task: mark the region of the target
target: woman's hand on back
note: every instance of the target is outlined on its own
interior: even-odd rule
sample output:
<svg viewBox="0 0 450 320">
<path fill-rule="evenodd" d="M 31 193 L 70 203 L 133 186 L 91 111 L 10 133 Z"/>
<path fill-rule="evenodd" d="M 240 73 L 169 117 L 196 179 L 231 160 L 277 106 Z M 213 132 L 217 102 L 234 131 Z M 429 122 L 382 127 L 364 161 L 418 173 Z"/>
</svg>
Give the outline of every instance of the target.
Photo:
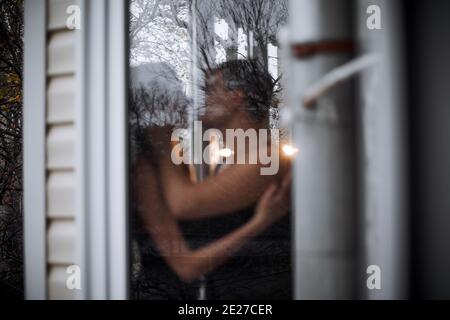
<svg viewBox="0 0 450 320">
<path fill-rule="evenodd" d="M 280 184 L 271 184 L 261 197 L 259 200 L 255 210 L 255 214 L 252 221 L 264 229 L 268 227 L 285 215 L 289 211 L 291 204 L 290 194 L 291 192 L 291 173 L 289 170 L 284 177 Z"/>
</svg>

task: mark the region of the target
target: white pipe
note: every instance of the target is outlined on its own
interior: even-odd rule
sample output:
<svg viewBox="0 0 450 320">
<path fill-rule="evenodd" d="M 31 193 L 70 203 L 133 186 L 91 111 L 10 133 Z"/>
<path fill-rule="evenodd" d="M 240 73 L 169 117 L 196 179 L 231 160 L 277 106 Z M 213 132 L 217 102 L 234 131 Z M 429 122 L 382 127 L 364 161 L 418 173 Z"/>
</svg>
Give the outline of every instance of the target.
<svg viewBox="0 0 450 320">
<path fill-rule="evenodd" d="M 337 67 L 328 73 L 322 78 L 307 89 L 306 90 L 304 95 L 303 102 L 304 106 L 309 107 L 313 105 L 317 100 L 319 98 L 336 86 L 346 80 L 365 70 L 370 67 L 374 66 L 379 60 L 378 55 L 376 54 L 366 54 L 351 61 L 341 66 Z"/>
</svg>

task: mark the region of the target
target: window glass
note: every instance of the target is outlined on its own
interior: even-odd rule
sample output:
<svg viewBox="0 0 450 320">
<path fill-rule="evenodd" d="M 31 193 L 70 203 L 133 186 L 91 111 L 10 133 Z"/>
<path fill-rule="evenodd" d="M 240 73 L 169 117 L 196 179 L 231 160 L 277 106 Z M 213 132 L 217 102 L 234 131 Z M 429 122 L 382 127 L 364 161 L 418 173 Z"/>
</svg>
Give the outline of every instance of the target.
<svg viewBox="0 0 450 320">
<path fill-rule="evenodd" d="M 289 155 L 297 152 L 288 146 L 288 134 L 279 128 L 278 115 L 283 103 L 283 49 L 277 38 L 287 20 L 287 1 L 259 0 L 132 0 L 130 4 L 130 72 L 129 95 L 131 222 L 131 269 L 132 297 L 138 299 L 253 299 L 257 298 L 292 299 Z"/>
</svg>

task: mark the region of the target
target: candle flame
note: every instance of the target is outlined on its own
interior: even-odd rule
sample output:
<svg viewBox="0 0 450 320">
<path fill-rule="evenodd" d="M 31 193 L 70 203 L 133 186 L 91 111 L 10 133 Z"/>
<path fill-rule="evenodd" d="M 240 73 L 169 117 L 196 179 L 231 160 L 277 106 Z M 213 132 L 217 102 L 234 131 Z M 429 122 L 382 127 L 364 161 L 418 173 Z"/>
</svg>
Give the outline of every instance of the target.
<svg viewBox="0 0 450 320">
<path fill-rule="evenodd" d="M 228 158 L 229 157 L 233 154 L 233 151 L 231 149 L 227 148 L 224 148 L 219 150 L 219 155 L 222 157 Z"/>
<path fill-rule="evenodd" d="M 286 156 L 291 157 L 295 155 L 299 150 L 296 148 L 290 145 L 287 144 L 282 147 L 282 149 L 283 151 Z"/>
</svg>

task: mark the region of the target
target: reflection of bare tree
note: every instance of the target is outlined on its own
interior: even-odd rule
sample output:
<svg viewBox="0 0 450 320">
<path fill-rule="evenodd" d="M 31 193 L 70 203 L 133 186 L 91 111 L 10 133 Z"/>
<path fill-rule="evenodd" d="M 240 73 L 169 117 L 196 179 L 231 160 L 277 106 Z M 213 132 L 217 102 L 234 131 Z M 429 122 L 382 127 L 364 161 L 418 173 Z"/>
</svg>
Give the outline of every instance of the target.
<svg viewBox="0 0 450 320">
<path fill-rule="evenodd" d="M 146 129 L 152 126 L 181 126 L 185 125 L 187 112 L 189 103 L 183 91 L 182 85 L 176 74 L 172 68 L 166 64 L 162 63 L 154 63 L 152 64 L 145 64 L 134 68 L 131 73 L 132 74 L 129 104 L 130 110 L 130 123 L 135 145 L 139 152 L 148 147 Z"/>
<path fill-rule="evenodd" d="M 243 1 L 221 0 L 220 5 L 223 15 L 228 16 L 235 25 L 242 28 L 246 34 L 252 33 L 255 41 L 256 49 L 256 57 L 260 57 L 266 67 L 268 63 L 267 45 L 270 43 L 278 47 L 277 34 L 281 26 L 286 23 L 287 15 L 287 0 L 281 0 L 276 1 L 272 0 L 255 0 Z"/>
<path fill-rule="evenodd" d="M 184 20 L 179 17 L 181 12 L 186 11 L 190 4 L 190 1 L 182 0 L 134 0 L 132 4 L 135 9 L 131 11 L 130 24 L 130 36 L 133 40 L 140 31 L 146 27 L 157 18 L 165 18 L 172 19 L 178 26 L 186 28 L 188 27 L 187 21 Z"/>
<path fill-rule="evenodd" d="M 217 49 L 223 49 L 226 53 L 226 60 L 233 60 L 238 58 L 237 50 L 238 44 L 238 30 L 241 29 L 247 40 L 248 57 L 258 58 L 266 67 L 268 63 L 267 49 L 268 43 L 278 47 L 277 34 L 281 26 L 287 22 L 287 0 L 250 0 L 246 1 L 238 0 L 133 0 L 131 7 L 130 35 L 131 45 L 131 58 L 136 64 L 140 61 L 153 62 L 159 61 L 169 63 L 174 66 L 178 75 L 184 79 L 188 79 L 188 62 L 192 62 L 191 48 L 194 32 L 192 22 L 195 21 L 196 44 L 199 50 L 200 56 L 196 57 L 200 62 L 201 67 L 215 65 Z M 215 22 L 219 19 L 224 19 L 228 28 L 228 36 L 225 40 L 217 34 L 215 28 Z"/>
<path fill-rule="evenodd" d="M 144 63 L 164 62 L 172 66 L 180 79 L 186 84 L 189 78 L 189 68 L 191 59 L 190 52 L 188 29 L 187 25 L 189 18 L 189 3 L 185 0 L 132 0 L 130 7 L 130 52 L 131 64 L 134 66 Z"/>
<path fill-rule="evenodd" d="M 197 0 L 193 2 L 192 11 L 197 26 L 196 37 L 196 44 L 199 55 L 190 59 L 197 59 L 199 68 L 206 69 L 215 69 L 217 65 L 217 50 L 222 48 L 225 52 L 225 61 L 231 61 L 241 59 L 250 59 L 255 61 L 262 69 L 269 70 L 269 63 L 268 44 L 279 47 L 277 36 L 280 29 L 287 21 L 288 9 L 288 0 L 250 0 L 246 1 L 234 0 Z M 271 126 L 277 125 L 278 109 L 281 98 L 281 81 L 282 75 L 278 68 L 276 79 L 272 79 L 274 84 L 271 93 L 273 97 L 270 122 Z M 228 29 L 228 36 L 224 39 L 216 32 L 214 23 L 216 19 L 224 19 Z M 238 48 L 240 44 L 239 33 L 243 34 L 247 41 L 245 54 L 239 53 Z M 202 85 L 201 77 L 199 83 L 195 83 L 196 86 Z M 201 90 L 199 99 L 204 98 Z"/>
<path fill-rule="evenodd" d="M 209 53 L 209 63 L 213 63 L 214 59 L 214 51 L 213 49 L 216 44 L 224 48 L 227 53 L 227 60 L 237 59 L 238 33 L 240 27 L 248 40 L 248 51 L 253 51 L 253 57 L 259 59 L 266 67 L 268 63 L 267 44 L 278 46 L 277 34 L 281 26 L 285 24 L 287 19 L 287 0 L 250 0 L 246 1 L 230 0 L 217 0 L 213 1 L 205 0 L 197 0 L 195 10 L 196 16 L 199 22 L 199 26 L 200 30 L 199 35 L 200 39 L 199 43 L 204 47 L 203 51 Z M 214 17 L 224 19 L 228 26 L 228 39 L 223 39 L 214 32 Z M 249 42 L 253 37 L 253 43 Z"/>
</svg>

